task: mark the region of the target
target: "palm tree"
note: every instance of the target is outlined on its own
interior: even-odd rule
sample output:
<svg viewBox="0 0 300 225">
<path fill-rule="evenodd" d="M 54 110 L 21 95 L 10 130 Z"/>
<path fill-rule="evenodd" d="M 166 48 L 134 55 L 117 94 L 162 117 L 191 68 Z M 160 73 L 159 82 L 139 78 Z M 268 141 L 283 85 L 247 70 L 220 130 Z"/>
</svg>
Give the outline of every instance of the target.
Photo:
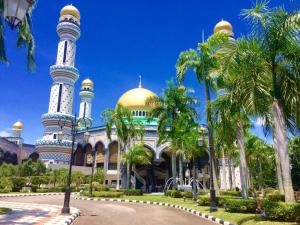
<svg viewBox="0 0 300 225">
<path fill-rule="evenodd" d="M 121 151 L 123 152 L 127 149 L 131 147 L 132 142 L 135 138 L 140 137 L 141 141 L 143 139 L 144 131 L 143 126 L 138 122 L 134 120 L 131 111 L 127 108 L 118 103 L 115 109 L 107 109 L 102 112 L 102 116 L 106 122 L 106 130 L 109 140 L 111 140 L 112 130 L 114 126 L 115 132 L 118 138 L 118 148 L 117 171 L 117 189 L 119 189 L 120 167 Z M 129 186 L 130 179 L 127 176 L 127 186 Z M 129 168 L 127 164 L 127 171 Z"/>
<path fill-rule="evenodd" d="M 128 149 L 123 155 L 123 159 L 126 164 L 127 164 L 129 169 L 127 171 L 127 187 L 129 190 L 130 186 L 130 182 L 131 172 L 135 170 L 136 165 L 149 165 L 151 164 L 151 160 L 153 156 L 151 152 L 145 148 L 143 144 L 137 144 Z"/>
<path fill-rule="evenodd" d="M 187 131 L 183 136 L 183 147 L 185 156 L 191 161 L 192 161 L 193 169 L 193 176 L 194 180 L 193 185 L 192 191 L 193 189 L 193 198 L 195 201 L 197 197 L 196 182 L 197 177 L 196 172 L 196 162 L 197 158 L 198 158 L 204 154 L 206 148 L 207 148 L 206 144 L 203 139 L 202 141 L 202 145 L 200 147 L 199 144 L 200 138 L 198 128 L 196 123 L 188 123 L 186 127 Z"/>
<path fill-rule="evenodd" d="M 217 135 L 220 142 L 225 143 L 229 146 L 233 146 L 236 140 L 239 151 L 240 179 L 241 179 L 242 194 L 243 198 L 248 198 L 248 169 L 246 160 L 245 145 L 245 130 L 247 122 L 247 116 L 241 111 L 240 104 L 240 96 L 236 89 L 230 87 L 233 87 L 230 79 L 227 79 L 224 86 L 227 87 L 226 91 L 228 92 L 221 95 L 219 95 L 217 99 L 213 102 L 214 115 L 215 119 L 214 120 L 216 124 Z"/>
<path fill-rule="evenodd" d="M 173 185 L 173 189 L 177 189 L 177 184 L 176 179 L 177 175 L 176 166 L 176 153 L 181 146 L 181 143 L 177 142 L 182 130 L 178 129 L 178 124 L 179 118 L 183 116 L 192 120 L 197 114 L 193 106 L 197 103 L 196 99 L 191 96 L 192 91 L 191 89 L 176 85 L 173 80 L 167 83 L 167 88 L 165 89 L 162 97 L 151 97 L 146 100 L 146 105 L 151 105 L 155 107 L 149 112 L 149 119 L 154 118 L 158 118 L 158 131 L 159 139 L 158 144 L 170 142 L 172 154 L 172 169 Z"/>
<path fill-rule="evenodd" d="M 34 51 L 35 47 L 34 40 L 32 33 L 31 18 L 32 11 L 35 7 L 37 1 L 33 0 L 33 4 L 30 7 L 25 16 L 23 20 L 18 26 L 18 37 L 16 45 L 20 48 L 26 46 L 27 48 L 27 66 L 30 71 L 34 71 L 35 69 Z M 4 20 L 0 18 L 0 62 L 7 63 L 8 63 L 8 61 L 5 49 L 4 38 L 5 40 L 4 33 Z M 3 15 L 4 11 L 4 1 L 0 0 L 0 15 Z"/>
<path fill-rule="evenodd" d="M 235 83 L 236 87 L 240 92 L 243 97 L 243 107 L 246 113 L 252 111 L 257 115 L 262 114 L 272 109 L 272 113 L 274 122 L 274 129 L 273 133 L 277 144 L 276 148 L 280 161 L 286 202 L 295 202 L 292 185 L 288 150 L 287 133 L 287 127 L 299 128 L 299 116 L 300 102 L 299 98 L 300 88 L 299 76 L 300 62 L 299 56 L 300 52 L 299 39 L 299 16 L 298 12 L 292 13 L 288 13 L 281 7 L 269 9 L 266 2 L 257 2 L 254 8 L 243 10 L 242 14 L 249 22 L 252 26 L 252 30 L 250 38 L 244 38 L 223 47 L 221 51 L 226 57 L 223 58 L 223 65 L 227 65 L 227 68 L 234 68 L 237 72 L 239 67 L 242 71 L 241 75 L 241 80 Z M 250 76 L 256 78 L 251 81 L 246 78 Z M 263 100 L 264 104 L 258 104 Z M 255 69 L 251 65 L 256 65 Z"/>
<path fill-rule="evenodd" d="M 214 189 L 218 192 L 218 187 L 216 173 L 216 165 L 214 148 L 213 127 L 212 115 L 210 103 L 211 101 L 211 91 L 215 91 L 215 84 L 210 72 L 219 67 L 218 66 L 218 62 L 214 56 L 215 51 L 219 48 L 220 45 L 228 40 L 228 38 L 225 34 L 217 33 L 209 38 L 206 42 L 198 44 L 198 48 L 196 50 L 192 49 L 181 53 L 177 61 L 176 67 L 177 71 L 177 77 L 180 82 L 183 82 L 188 71 L 193 69 L 195 73 L 199 83 L 204 83 L 205 88 L 206 108 L 206 117 L 208 128 L 208 135 L 210 156 L 212 157 L 213 165 L 212 164 L 213 172 L 213 183 Z"/>
</svg>

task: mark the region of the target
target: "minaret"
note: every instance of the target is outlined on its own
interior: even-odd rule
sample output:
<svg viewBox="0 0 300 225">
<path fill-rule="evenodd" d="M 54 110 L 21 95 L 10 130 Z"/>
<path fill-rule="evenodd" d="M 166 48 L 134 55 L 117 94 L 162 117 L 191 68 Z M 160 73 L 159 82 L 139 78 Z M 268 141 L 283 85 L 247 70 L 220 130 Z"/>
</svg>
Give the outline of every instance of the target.
<svg viewBox="0 0 300 225">
<path fill-rule="evenodd" d="M 42 139 L 37 141 L 36 146 L 40 159 L 44 161 L 47 164 L 69 164 L 71 145 L 71 121 L 74 120 L 73 110 L 74 85 L 79 77 L 79 71 L 75 68 L 76 42 L 80 35 L 80 13 L 73 5 L 68 5 L 61 9 L 59 21 L 57 28 L 57 32 L 60 38 L 60 40 L 58 44 L 56 64 L 50 67 L 50 72 L 53 82 L 51 89 L 48 113 L 42 115 L 42 121 L 44 128 L 44 135 Z M 63 123 L 63 130 L 64 136 L 62 140 L 58 140 L 58 132 L 60 132 L 62 123 Z"/>
<path fill-rule="evenodd" d="M 89 79 L 85 79 L 82 83 L 81 85 L 80 96 L 81 101 L 80 104 L 79 115 L 80 127 L 81 129 L 90 128 L 92 125 L 92 119 L 91 115 L 92 105 L 92 101 L 94 97 L 94 86 L 93 82 Z"/>
</svg>

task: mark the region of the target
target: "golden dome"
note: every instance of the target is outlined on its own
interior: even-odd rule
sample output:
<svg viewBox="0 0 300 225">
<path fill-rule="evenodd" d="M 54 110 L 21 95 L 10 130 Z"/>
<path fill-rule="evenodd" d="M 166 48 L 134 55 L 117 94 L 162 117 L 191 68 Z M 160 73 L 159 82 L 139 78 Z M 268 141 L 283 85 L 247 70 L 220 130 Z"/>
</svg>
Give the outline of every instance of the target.
<svg viewBox="0 0 300 225">
<path fill-rule="evenodd" d="M 13 129 L 23 129 L 23 125 L 21 121 L 18 121 L 13 124 Z"/>
<path fill-rule="evenodd" d="M 233 35 L 233 30 L 232 25 L 228 22 L 224 20 L 222 20 L 216 24 L 214 28 L 214 33 L 223 32 L 229 34 L 229 35 Z"/>
<path fill-rule="evenodd" d="M 78 19 L 79 21 L 80 19 L 80 13 L 78 9 L 72 5 L 68 5 L 64 7 L 63 7 L 60 12 L 61 17 L 62 16 L 67 15 L 71 15 Z"/>
<path fill-rule="evenodd" d="M 83 80 L 81 85 L 84 86 L 88 86 L 93 88 L 94 87 L 94 83 L 88 78 L 88 79 Z"/>
<path fill-rule="evenodd" d="M 127 107 L 133 109 L 149 109 L 152 107 L 146 106 L 146 102 L 147 98 L 157 96 L 156 94 L 149 90 L 141 87 L 137 87 L 139 88 L 132 89 L 126 92 L 119 98 L 118 103 L 125 107 Z"/>
</svg>

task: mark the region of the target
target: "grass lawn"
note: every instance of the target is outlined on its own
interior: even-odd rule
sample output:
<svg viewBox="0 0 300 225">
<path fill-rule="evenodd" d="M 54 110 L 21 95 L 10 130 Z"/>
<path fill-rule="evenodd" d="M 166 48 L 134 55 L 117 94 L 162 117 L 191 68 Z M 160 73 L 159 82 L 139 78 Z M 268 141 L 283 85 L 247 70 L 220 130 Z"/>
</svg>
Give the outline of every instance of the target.
<svg viewBox="0 0 300 225">
<path fill-rule="evenodd" d="M 3 214 L 13 211 L 9 208 L 0 207 L 0 215 Z"/>
<path fill-rule="evenodd" d="M 124 196 L 120 198 L 123 199 L 136 200 L 149 201 L 158 202 L 162 202 L 179 205 L 190 208 L 194 209 L 203 213 L 209 214 L 226 221 L 228 221 L 238 225 L 300 225 L 300 223 L 294 222 L 282 222 L 268 221 L 264 220 L 262 216 L 255 214 L 230 213 L 226 212 L 223 208 L 218 208 L 220 209 L 216 212 L 212 213 L 209 212 L 209 207 L 201 206 L 197 206 L 196 203 L 191 200 L 187 199 L 186 199 L 185 203 L 184 200 L 180 198 L 172 198 L 167 196 L 153 195 L 149 194 L 145 194 L 142 196 Z"/>
</svg>

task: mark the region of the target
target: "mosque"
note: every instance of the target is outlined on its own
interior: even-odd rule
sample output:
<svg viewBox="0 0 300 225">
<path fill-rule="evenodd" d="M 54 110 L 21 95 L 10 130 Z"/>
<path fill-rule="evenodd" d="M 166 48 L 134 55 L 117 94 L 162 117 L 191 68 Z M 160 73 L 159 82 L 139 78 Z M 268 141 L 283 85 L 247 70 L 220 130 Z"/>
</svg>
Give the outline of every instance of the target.
<svg viewBox="0 0 300 225">
<path fill-rule="evenodd" d="M 29 157 L 34 158 L 39 157 L 47 166 L 55 168 L 69 165 L 72 146 L 72 131 L 75 119 L 73 112 L 74 84 L 79 78 L 79 70 L 75 67 L 76 47 L 76 42 L 80 36 L 81 32 L 80 27 L 80 12 L 73 5 L 67 5 L 60 11 L 60 15 L 57 30 L 60 39 L 58 44 L 56 64 L 50 67 L 50 73 L 53 80 L 51 88 L 48 112 L 42 115 L 41 119 L 44 130 L 43 137 L 36 141 L 35 147 L 30 150 L 22 150 L 24 146 L 19 147 L 19 152 L 26 152 L 18 155 L 16 150 L 16 161 L 21 161 Z M 75 143 L 74 160 L 73 164 L 75 169 L 85 171 L 93 166 L 103 168 L 105 175 L 105 184 L 114 187 L 120 185 L 121 187 L 126 184 L 126 173 L 123 165 L 120 170 L 120 178 L 117 170 L 118 160 L 118 139 L 113 129 L 112 140 L 108 139 L 105 125 L 101 126 L 93 126 L 92 107 L 94 96 L 97 91 L 96 86 L 91 79 L 84 79 L 81 84 L 80 95 L 79 121 L 85 121 L 80 123 L 76 133 Z M 131 110 L 133 117 L 143 123 L 145 127 L 144 145 L 153 155 L 151 166 L 141 166 L 137 167 L 133 177 L 131 177 L 131 181 L 137 188 L 150 189 L 150 191 L 161 191 L 167 180 L 171 175 L 171 162 L 168 143 L 160 145 L 158 145 L 157 120 L 153 120 L 149 123 L 146 118 L 151 107 L 146 105 L 145 102 L 148 97 L 157 96 L 153 92 L 143 87 L 141 81 L 137 87 L 127 91 L 121 96 L 116 104 L 121 104 Z M 209 156 L 207 154 L 197 160 L 197 176 L 202 188 L 209 187 Z M 214 32 L 225 32 L 233 36 L 231 24 L 223 20 L 215 26 Z M 22 140 L 20 135 L 23 125 L 19 122 L 14 125 L 14 138 L 6 139 L 9 141 Z M 185 160 L 183 165 L 184 177 L 186 181 L 190 177 L 191 165 Z M 88 130 L 89 136 L 86 141 L 85 135 Z M 179 163 L 177 158 L 177 170 Z"/>
</svg>

